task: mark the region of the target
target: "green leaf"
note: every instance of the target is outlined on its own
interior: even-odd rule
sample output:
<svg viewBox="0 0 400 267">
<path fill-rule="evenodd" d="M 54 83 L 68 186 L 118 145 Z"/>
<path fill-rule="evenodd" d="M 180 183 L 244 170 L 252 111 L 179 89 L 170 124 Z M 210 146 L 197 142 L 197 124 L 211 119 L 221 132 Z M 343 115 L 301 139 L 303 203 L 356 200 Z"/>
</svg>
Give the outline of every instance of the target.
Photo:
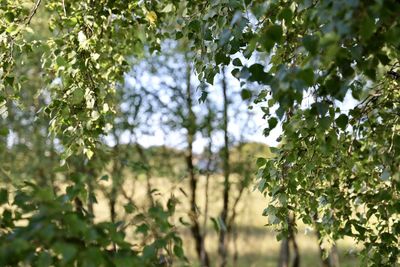
<svg viewBox="0 0 400 267">
<path fill-rule="evenodd" d="M 200 32 L 201 30 L 201 24 L 199 20 L 193 20 L 189 23 L 188 28 L 193 32 Z"/>
<path fill-rule="evenodd" d="M 347 126 L 348 122 L 348 118 L 347 115 L 343 114 L 341 114 L 335 121 L 338 127 L 342 129 L 343 130 L 345 130 Z"/>
<path fill-rule="evenodd" d="M 72 96 L 71 103 L 74 104 L 78 104 L 82 102 L 84 98 L 84 91 L 80 88 L 78 88 L 73 91 Z"/>
<path fill-rule="evenodd" d="M 259 157 L 258 159 L 257 157 L 256 164 L 258 168 L 259 168 L 263 166 L 267 163 L 267 160 L 264 158 Z"/>
<path fill-rule="evenodd" d="M 181 259 L 184 258 L 184 252 L 182 246 L 176 245 L 174 245 L 173 249 L 174 253 L 177 257 Z"/>
<path fill-rule="evenodd" d="M 302 39 L 303 45 L 307 51 L 308 51 L 313 55 L 315 55 L 317 52 L 319 44 L 319 40 L 316 36 L 312 36 L 308 35 L 304 37 L 303 36 L 303 41 Z"/>
<path fill-rule="evenodd" d="M 135 206 L 131 203 L 127 203 L 129 204 L 124 205 L 125 212 L 128 213 L 133 213 L 134 209 L 135 211 Z"/>
<path fill-rule="evenodd" d="M 285 22 L 287 23 L 291 23 L 293 15 L 293 14 L 292 10 L 289 8 L 285 8 L 283 9 L 282 9 L 278 15 L 278 19 L 283 20 L 287 21 Z"/>
<path fill-rule="evenodd" d="M 215 56 L 215 62 L 218 66 L 219 64 L 228 65 L 230 62 L 230 57 L 226 55 L 227 54 L 222 51 L 219 51 Z"/>
<path fill-rule="evenodd" d="M 109 180 L 109 176 L 107 175 L 103 175 L 100 179 L 100 181 L 108 181 Z"/>
<path fill-rule="evenodd" d="M 368 39 L 372 36 L 375 31 L 375 25 L 374 18 L 369 16 L 365 16 L 363 22 L 364 23 L 360 23 L 360 34 L 363 39 Z"/>
<path fill-rule="evenodd" d="M 60 56 L 56 58 L 56 62 L 59 67 L 64 66 L 68 65 L 67 64 L 67 62 L 64 57 Z"/>
<path fill-rule="evenodd" d="M 211 217 L 210 220 L 212 221 L 213 225 L 214 228 L 217 233 L 220 232 L 220 226 L 217 220 L 218 219 L 216 219 L 213 217 Z"/>
<path fill-rule="evenodd" d="M 282 26 L 278 25 L 272 25 L 268 27 L 267 28 L 261 39 L 261 42 L 266 51 L 269 51 L 274 47 L 275 43 L 281 43 L 283 33 Z"/>
<path fill-rule="evenodd" d="M 249 81 L 254 82 L 258 82 L 264 84 L 268 84 L 272 77 L 272 76 L 264 71 L 264 66 L 260 64 L 256 63 L 249 67 L 248 71 L 249 71 L 251 75 L 250 76 L 248 79 Z"/>
<path fill-rule="evenodd" d="M 41 267 L 47 267 L 52 265 L 52 259 L 51 255 L 47 252 L 43 252 L 39 254 L 37 261 L 36 266 Z"/>
<path fill-rule="evenodd" d="M 242 89 L 241 92 L 241 96 L 243 100 L 246 100 L 251 98 L 252 94 L 250 90 L 246 89 Z"/>
<path fill-rule="evenodd" d="M 85 147 L 84 152 L 89 160 L 93 157 L 94 153 L 91 149 L 86 148 Z"/>
<path fill-rule="evenodd" d="M 7 127 L 0 127 L 0 136 L 6 137 L 8 135 L 9 131 Z M 1 110 L 0 113 L 1 114 L 2 114 Z"/>
<path fill-rule="evenodd" d="M 319 119 L 319 123 L 320 129 L 324 131 L 328 129 L 331 123 L 330 117 L 328 116 L 324 116 L 326 117 L 323 117 Z"/>
<path fill-rule="evenodd" d="M 233 65 L 236 66 L 243 66 L 243 65 L 240 59 L 239 58 L 235 58 L 232 62 Z"/>
<path fill-rule="evenodd" d="M 274 128 L 277 126 L 278 122 L 277 118 L 273 117 L 272 117 L 268 120 L 269 130 L 275 129 Z"/>
<path fill-rule="evenodd" d="M 14 84 L 14 77 L 12 76 L 6 76 L 4 79 L 7 84 L 11 86 L 15 85 Z"/>
<path fill-rule="evenodd" d="M 91 57 L 93 60 L 93 61 L 97 61 L 100 57 L 100 54 L 98 53 L 93 53 L 92 52 Z"/>
<path fill-rule="evenodd" d="M 306 69 L 304 69 L 299 72 L 298 75 L 299 78 L 304 81 L 307 86 L 312 86 L 314 83 L 314 73 L 312 69 L 308 68 Z"/>
<path fill-rule="evenodd" d="M 76 247 L 72 245 L 63 242 L 59 242 L 55 244 L 54 245 L 53 247 L 56 252 L 61 254 L 62 256 L 62 262 L 65 264 L 73 260 L 78 251 Z"/>
<path fill-rule="evenodd" d="M 8 203 L 8 193 L 7 189 L 3 188 L 1 189 L 0 190 L 0 205 Z"/>
<path fill-rule="evenodd" d="M 8 23 L 12 23 L 14 21 L 15 17 L 14 13 L 12 12 L 6 12 L 4 15 L 4 17 Z"/>
</svg>

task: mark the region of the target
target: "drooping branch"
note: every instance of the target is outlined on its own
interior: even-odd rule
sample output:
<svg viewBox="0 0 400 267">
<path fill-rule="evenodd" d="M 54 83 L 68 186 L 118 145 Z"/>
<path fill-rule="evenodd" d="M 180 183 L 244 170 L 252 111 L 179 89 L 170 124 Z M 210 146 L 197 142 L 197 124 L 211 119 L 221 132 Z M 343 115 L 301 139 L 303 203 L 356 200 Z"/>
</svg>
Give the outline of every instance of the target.
<svg viewBox="0 0 400 267">
<path fill-rule="evenodd" d="M 30 24 L 32 19 L 35 15 L 40 5 L 42 0 L 37 0 L 34 6 L 31 11 L 29 16 L 28 17 L 26 21 L 26 25 L 29 25 Z"/>
</svg>

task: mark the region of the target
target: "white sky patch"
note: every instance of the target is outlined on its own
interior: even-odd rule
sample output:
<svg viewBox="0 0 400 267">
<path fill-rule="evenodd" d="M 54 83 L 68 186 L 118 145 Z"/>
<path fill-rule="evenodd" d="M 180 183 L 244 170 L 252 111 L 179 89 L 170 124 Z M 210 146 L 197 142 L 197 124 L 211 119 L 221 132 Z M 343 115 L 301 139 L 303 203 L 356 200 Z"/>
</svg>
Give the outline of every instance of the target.
<svg viewBox="0 0 400 267">
<path fill-rule="evenodd" d="M 235 102 L 230 107 L 228 115 L 229 119 L 228 130 L 231 143 L 240 141 L 265 143 L 270 146 L 276 146 L 280 143 L 277 140 L 282 133 L 282 125 L 279 121 L 277 125 L 266 138 L 263 134 L 263 130 L 268 126 L 267 120 L 263 119 L 264 113 L 261 109 L 262 105 L 266 106 L 267 102 L 256 105 L 252 104 L 253 110 L 248 109 L 248 104 L 240 100 L 240 82 L 230 74 L 233 67 L 231 66 L 226 68 L 229 96 Z M 145 147 L 166 145 L 172 147 L 181 149 L 185 147 L 185 133 L 183 129 L 173 130 L 167 130 L 162 127 L 160 118 L 168 115 L 159 115 L 158 119 L 154 119 L 147 123 L 150 127 L 144 131 L 140 130 L 136 133 L 137 141 Z M 138 79 L 140 79 L 140 84 L 145 85 L 145 88 L 151 90 L 162 102 L 167 103 L 172 102 L 170 93 L 162 89 L 165 85 L 171 85 L 175 83 L 172 77 L 164 74 L 160 77 L 154 74 L 145 71 L 140 74 L 140 77 L 133 77 L 128 74 L 125 77 L 126 85 L 134 87 Z M 223 101 L 220 78 L 220 75 L 217 75 L 214 82 L 215 86 L 208 86 L 208 97 L 216 106 L 220 114 L 222 111 Z M 357 105 L 358 101 L 354 99 L 349 91 L 342 102 L 335 101 L 336 106 L 346 113 Z M 207 147 L 208 139 L 197 133 L 193 146 L 195 152 L 200 153 Z M 239 57 L 245 65 L 251 65 L 261 60 L 264 62 L 269 61 L 268 57 L 261 55 L 257 55 L 258 58 L 253 57 L 248 60 L 239 55 L 236 55 L 231 58 Z M 213 133 L 212 140 L 214 147 L 222 147 L 224 143 L 224 139 L 222 131 L 218 130 Z M 206 104 L 197 102 L 201 92 L 196 92 L 193 109 L 197 113 L 206 112 L 207 108 Z M 301 106 L 304 108 L 310 107 L 314 100 L 312 95 L 305 95 Z M 120 143 L 127 143 L 133 139 L 128 132 L 124 132 L 120 138 Z M 199 84 L 194 75 L 192 75 L 192 81 L 194 87 Z M 276 106 L 271 108 L 271 115 L 276 110 Z M 179 84 L 175 86 L 184 87 Z"/>
<path fill-rule="evenodd" d="M 280 124 L 275 128 L 268 137 L 263 136 L 263 130 L 267 125 L 266 120 L 262 119 L 263 113 L 259 106 L 254 106 L 252 110 L 248 110 L 248 106 L 245 102 L 238 104 L 237 98 L 234 105 L 230 105 L 228 129 L 231 142 L 246 141 L 259 142 L 264 143 L 270 146 L 275 146 L 279 143 L 276 140 L 279 136 L 281 132 Z M 185 148 L 185 133 L 181 131 L 168 131 L 162 130 L 158 122 L 150 122 L 152 129 L 148 129 L 147 133 L 143 131 L 137 131 L 137 142 L 145 147 L 166 145 L 177 148 Z M 208 89 L 209 93 L 208 98 L 216 104 L 221 113 L 222 104 L 222 92 L 219 79 L 216 77 L 215 82 L 216 86 L 210 86 Z M 232 98 L 240 97 L 240 86 L 239 81 L 228 74 L 227 77 L 228 90 L 230 90 L 229 96 Z M 142 84 L 150 84 L 152 88 L 162 88 L 162 80 L 158 77 L 145 72 L 140 78 Z M 208 139 L 197 133 L 193 146 L 194 153 L 201 153 L 208 145 Z M 214 147 L 221 147 L 225 143 L 222 131 L 215 131 L 212 136 L 212 142 Z M 197 112 L 208 109 L 205 103 L 199 103 L 197 100 L 200 95 L 200 91 L 195 93 L 199 95 L 195 99 L 193 109 Z M 170 96 L 162 90 L 157 90 L 157 94 L 160 100 L 164 102 L 170 101 Z M 120 137 L 120 143 L 126 143 L 130 142 L 132 138 L 128 132 L 124 132 Z M 125 81 L 128 86 L 134 86 L 136 79 L 126 74 Z M 106 142 L 111 145 L 115 144 L 111 137 L 107 137 Z M 168 83 L 173 82 L 172 78 L 168 77 L 165 81 Z M 248 124 L 248 128 L 242 129 L 244 124 Z M 121 104 L 125 109 L 127 104 L 123 103 Z M 252 116 L 245 116 L 249 111 Z"/>
</svg>

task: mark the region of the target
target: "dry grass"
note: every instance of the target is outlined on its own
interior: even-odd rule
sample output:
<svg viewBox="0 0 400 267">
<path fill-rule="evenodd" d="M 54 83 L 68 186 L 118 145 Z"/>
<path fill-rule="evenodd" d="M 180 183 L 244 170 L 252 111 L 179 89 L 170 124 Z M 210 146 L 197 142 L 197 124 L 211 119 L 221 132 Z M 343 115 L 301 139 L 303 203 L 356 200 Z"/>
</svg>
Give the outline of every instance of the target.
<svg viewBox="0 0 400 267">
<path fill-rule="evenodd" d="M 254 266 L 276 266 L 279 254 L 279 243 L 276 239 L 275 233 L 271 228 L 264 226 L 267 222 L 267 218 L 262 216 L 262 212 L 266 205 L 267 201 L 258 191 L 247 190 L 243 195 L 242 200 L 238 206 L 238 216 L 236 221 L 237 229 L 236 251 L 238 251 L 238 260 L 235 265 L 232 260 L 232 256 L 235 249 L 232 241 L 229 248 L 230 258 L 229 266 Z M 153 187 L 158 189 L 160 192 L 155 194 L 155 198 L 160 201 L 165 202 L 171 194 L 175 195 L 181 202 L 178 206 L 174 219 L 176 225 L 180 225 L 179 230 L 183 236 L 185 253 L 190 260 L 192 266 L 197 266 L 197 259 L 195 254 L 194 243 L 188 228 L 180 224 L 178 220 L 181 216 L 186 222 L 190 221 L 188 215 L 189 208 L 186 199 L 187 197 L 180 189 L 188 193 L 188 180 L 183 180 L 176 182 L 172 182 L 167 179 L 152 179 Z M 298 235 L 296 236 L 301 255 L 301 266 L 320 266 L 319 251 L 315 234 L 300 223 Z M 214 176 L 210 178 L 209 216 L 214 217 L 218 217 L 222 204 L 222 177 L 218 176 Z M 358 260 L 356 255 L 347 253 L 356 247 L 354 243 L 350 238 L 345 240 L 340 240 L 338 244 L 341 266 L 357 266 Z M 126 192 L 134 192 L 133 200 L 139 205 L 146 202 L 145 189 L 145 185 L 144 181 L 135 181 L 131 179 L 123 185 Z M 207 220 L 207 233 L 206 246 L 214 265 L 218 262 L 217 249 L 217 234 L 212 225 L 211 220 Z M 94 208 L 97 222 L 109 219 L 109 211 L 106 199 L 100 195 L 97 203 Z M 205 178 L 200 176 L 198 197 L 199 209 L 201 212 L 199 220 L 203 222 L 205 194 Z M 117 210 L 121 215 L 123 210 L 122 205 L 123 201 L 121 197 Z M 237 192 L 237 189 L 234 184 L 231 191 L 234 196 Z"/>
</svg>

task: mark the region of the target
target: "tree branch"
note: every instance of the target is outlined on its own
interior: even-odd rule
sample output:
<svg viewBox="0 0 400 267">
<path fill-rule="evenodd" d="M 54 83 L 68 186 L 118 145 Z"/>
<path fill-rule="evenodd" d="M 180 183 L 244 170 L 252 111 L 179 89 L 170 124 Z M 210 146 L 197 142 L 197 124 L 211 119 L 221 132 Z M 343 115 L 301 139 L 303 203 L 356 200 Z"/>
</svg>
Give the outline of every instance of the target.
<svg viewBox="0 0 400 267">
<path fill-rule="evenodd" d="M 36 13 L 40 5 L 42 0 L 37 0 L 29 15 L 25 24 L 28 25 L 29 25 L 32 19 Z"/>
</svg>

